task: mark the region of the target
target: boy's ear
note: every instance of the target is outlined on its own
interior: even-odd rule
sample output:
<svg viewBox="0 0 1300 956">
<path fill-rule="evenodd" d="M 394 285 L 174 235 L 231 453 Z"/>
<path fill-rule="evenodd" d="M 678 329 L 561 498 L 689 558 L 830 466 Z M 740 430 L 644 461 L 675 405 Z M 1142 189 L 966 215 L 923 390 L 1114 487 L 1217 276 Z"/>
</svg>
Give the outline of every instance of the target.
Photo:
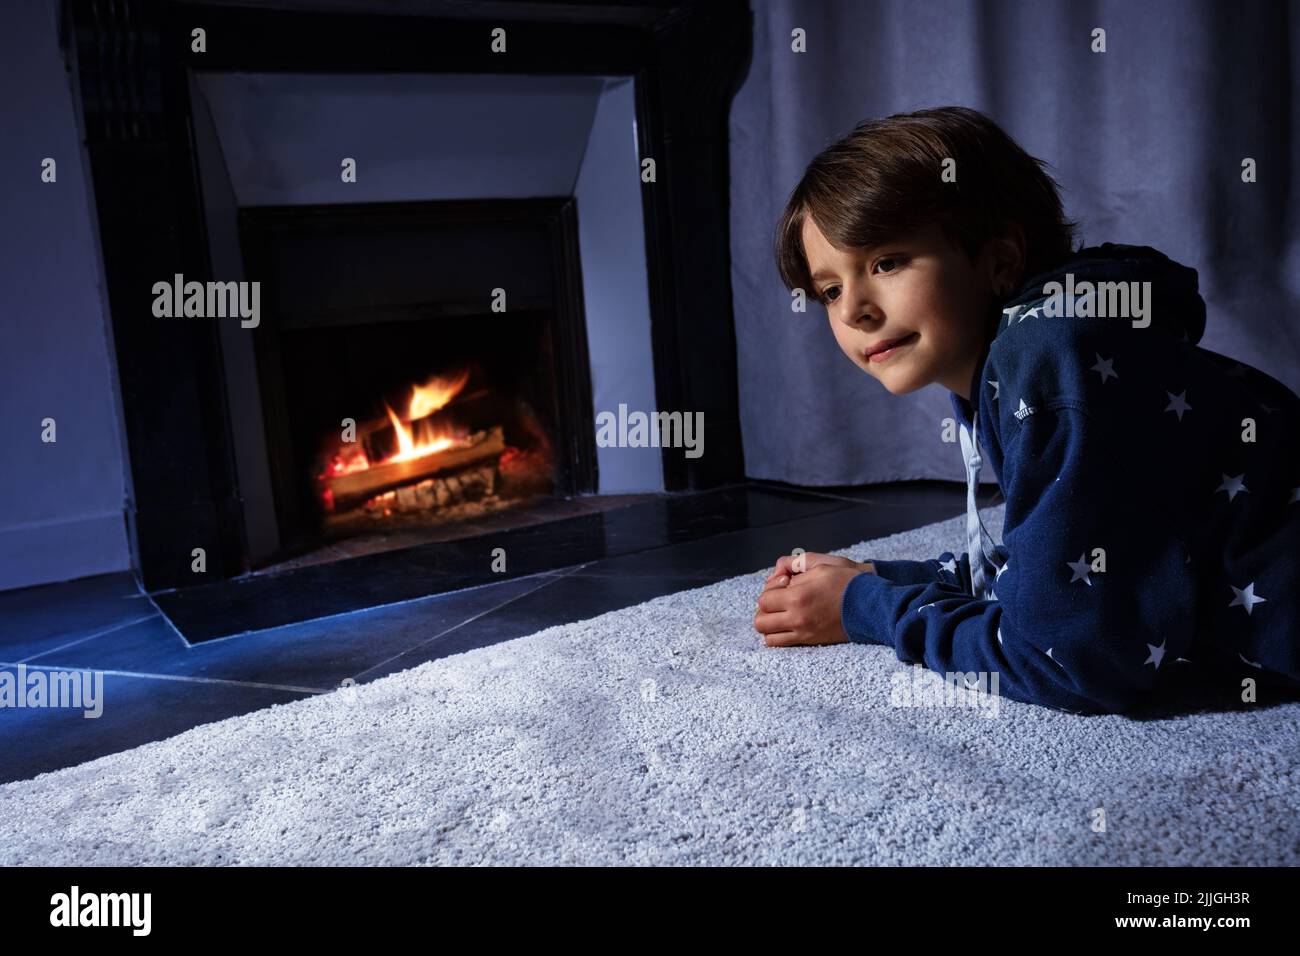
<svg viewBox="0 0 1300 956">
<path fill-rule="evenodd" d="M 991 287 L 998 296 L 1005 297 L 1015 291 L 1022 279 L 1026 255 L 1024 229 L 1017 223 L 1009 223 L 1001 235 L 990 238 L 986 245 L 988 270 Z"/>
</svg>

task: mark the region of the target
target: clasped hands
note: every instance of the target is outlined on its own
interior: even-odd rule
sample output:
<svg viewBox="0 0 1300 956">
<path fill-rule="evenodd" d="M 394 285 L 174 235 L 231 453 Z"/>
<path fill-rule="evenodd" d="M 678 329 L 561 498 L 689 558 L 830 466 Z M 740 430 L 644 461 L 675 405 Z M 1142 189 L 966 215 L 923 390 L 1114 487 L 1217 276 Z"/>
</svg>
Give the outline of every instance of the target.
<svg viewBox="0 0 1300 956">
<path fill-rule="evenodd" d="M 754 624 L 767 646 L 817 645 L 843 643 L 849 640 L 842 626 L 841 610 L 844 594 L 851 579 L 861 573 L 875 573 L 871 562 L 856 562 L 844 557 L 804 551 L 797 555 L 783 555 L 769 576 L 759 597 Z"/>
</svg>

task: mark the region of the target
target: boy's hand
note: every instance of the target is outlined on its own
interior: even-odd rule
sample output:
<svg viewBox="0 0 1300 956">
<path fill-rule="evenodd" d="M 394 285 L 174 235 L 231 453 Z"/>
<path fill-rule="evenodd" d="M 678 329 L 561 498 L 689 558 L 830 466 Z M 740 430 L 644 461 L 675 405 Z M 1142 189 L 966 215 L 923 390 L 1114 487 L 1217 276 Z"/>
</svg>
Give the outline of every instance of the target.
<svg viewBox="0 0 1300 956">
<path fill-rule="evenodd" d="M 765 581 L 765 587 L 770 586 L 775 579 L 783 575 L 787 576 L 807 572 L 820 565 L 851 567 L 861 571 L 874 572 L 874 566 L 869 562 L 856 562 L 845 557 L 812 552 L 805 552 L 798 556 L 784 555 L 778 559 L 774 570 Z"/>
<path fill-rule="evenodd" d="M 792 579 L 787 576 L 780 576 L 762 592 L 758 600 L 758 610 L 754 623 L 755 629 L 764 635 L 764 643 L 769 646 L 822 645 L 848 642 L 849 638 L 842 628 L 841 607 L 845 591 L 851 579 L 862 573 L 869 573 L 855 563 L 851 567 L 832 563 L 816 565 L 812 570 L 794 575 Z"/>
</svg>

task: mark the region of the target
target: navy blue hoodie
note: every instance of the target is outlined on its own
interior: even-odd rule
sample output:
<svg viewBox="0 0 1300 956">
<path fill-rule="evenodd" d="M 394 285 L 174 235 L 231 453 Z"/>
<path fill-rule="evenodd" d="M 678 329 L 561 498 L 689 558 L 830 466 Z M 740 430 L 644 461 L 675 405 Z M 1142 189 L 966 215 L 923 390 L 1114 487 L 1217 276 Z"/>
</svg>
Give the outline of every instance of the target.
<svg viewBox="0 0 1300 956">
<path fill-rule="evenodd" d="M 967 550 L 924 561 L 872 559 L 877 571 L 852 577 L 842 603 L 842 623 L 850 641 L 891 645 L 901 659 L 943 674 L 997 675 L 998 694 L 1074 713 L 1120 713 L 1144 704 L 1190 668 L 1223 683 L 1254 677 L 1254 688 L 1300 688 L 1300 460 L 1293 448 L 1300 431 L 1300 397 L 1257 369 L 1198 347 L 1206 321 L 1195 272 L 1150 248 L 1108 244 L 1079 251 L 1055 269 L 1031 278 L 1006 303 L 977 365 L 969 402 L 952 392 L 967 472 Z M 1006 501 L 1002 543 L 993 541 L 975 510 L 981 443 Z M 1100 282 L 1149 282 L 1149 298 L 1132 301 L 1124 318 L 1116 287 L 1089 287 Z M 1145 318 L 1131 316 L 1139 301 L 1147 307 Z"/>
</svg>

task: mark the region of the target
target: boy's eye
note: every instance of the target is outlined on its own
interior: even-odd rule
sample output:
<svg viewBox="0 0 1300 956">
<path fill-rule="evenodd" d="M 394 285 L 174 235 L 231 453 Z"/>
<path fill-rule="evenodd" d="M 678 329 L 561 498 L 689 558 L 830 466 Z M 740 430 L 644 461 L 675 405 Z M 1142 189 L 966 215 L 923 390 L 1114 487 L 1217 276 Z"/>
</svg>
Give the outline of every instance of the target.
<svg viewBox="0 0 1300 956">
<path fill-rule="evenodd" d="M 876 262 L 874 268 L 882 274 L 890 274 L 899 269 L 906 259 L 902 256 L 883 257 Z M 839 287 L 831 286 L 824 290 L 818 298 L 826 305 L 836 300 L 828 296 L 830 292 Z"/>
</svg>

